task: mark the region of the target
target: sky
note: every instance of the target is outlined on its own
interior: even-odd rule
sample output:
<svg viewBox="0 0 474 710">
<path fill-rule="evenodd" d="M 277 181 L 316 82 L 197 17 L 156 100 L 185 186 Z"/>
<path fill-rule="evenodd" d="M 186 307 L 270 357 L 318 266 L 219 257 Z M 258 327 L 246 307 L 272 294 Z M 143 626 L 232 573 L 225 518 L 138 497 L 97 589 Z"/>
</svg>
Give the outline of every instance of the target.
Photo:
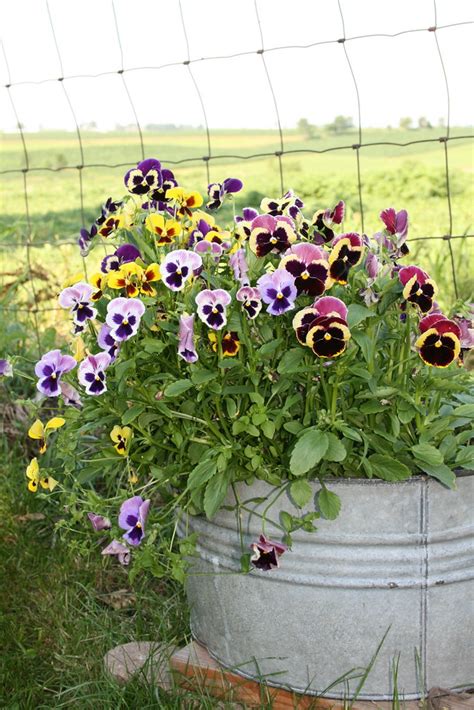
<svg viewBox="0 0 474 710">
<path fill-rule="evenodd" d="M 359 89 L 362 126 L 397 126 L 401 116 L 426 117 L 435 125 L 447 121 L 447 93 L 435 37 L 442 52 L 449 84 L 452 126 L 473 123 L 474 100 L 467 81 L 472 68 L 470 52 L 474 39 L 474 23 L 433 31 L 412 32 L 393 37 L 382 36 L 349 40 L 344 44 L 330 41 L 373 33 L 391 35 L 408 30 L 424 29 L 436 24 L 434 0 L 340 0 L 345 26 L 344 32 L 337 0 L 181 0 L 190 60 L 212 57 L 190 65 L 201 94 L 210 128 L 276 128 L 277 122 L 275 107 L 259 49 L 263 48 L 255 6 L 260 19 L 265 61 L 274 91 L 283 128 L 293 128 L 302 116 L 315 125 L 327 124 L 337 115 L 351 116 L 357 124 L 357 96 L 344 48 L 348 54 Z M 74 130 L 74 120 L 58 76 L 70 77 L 63 81 L 79 124 L 96 123 L 100 131 L 134 123 L 134 115 L 119 70 L 125 68 L 125 78 L 140 124 L 204 125 L 203 110 L 187 66 L 188 52 L 178 0 L 72 0 L 49 0 L 49 8 L 57 39 L 62 68 L 51 30 L 46 0 L 0 0 L 0 32 L 4 52 L 0 54 L 0 130 L 15 131 L 16 119 L 7 95 L 10 90 L 21 123 L 27 130 L 50 129 Z M 474 21 L 473 0 L 436 0 L 437 26 Z M 114 7 L 120 38 L 119 44 L 114 17 Z M 237 58 L 228 55 L 250 52 Z"/>
</svg>

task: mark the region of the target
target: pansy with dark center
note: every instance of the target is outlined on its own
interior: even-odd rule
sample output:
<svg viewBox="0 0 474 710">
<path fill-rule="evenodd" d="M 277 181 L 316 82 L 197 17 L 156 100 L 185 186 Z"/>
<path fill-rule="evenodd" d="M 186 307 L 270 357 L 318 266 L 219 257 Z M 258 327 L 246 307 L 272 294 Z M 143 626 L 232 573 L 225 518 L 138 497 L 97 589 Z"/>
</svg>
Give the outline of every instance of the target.
<svg viewBox="0 0 474 710">
<path fill-rule="evenodd" d="M 98 234 L 106 238 L 116 231 L 124 226 L 124 220 L 123 216 L 119 214 L 120 215 L 112 215 L 107 217 L 102 225 L 98 229 Z"/>
<path fill-rule="evenodd" d="M 58 298 L 59 305 L 64 308 L 69 308 L 72 315 L 74 323 L 82 326 L 88 320 L 93 319 L 97 316 L 97 311 L 91 304 L 93 292 L 92 286 L 84 282 L 77 282 L 74 286 L 63 289 Z"/>
<path fill-rule="evenodd" d="M 342 223 L 345 213 L 345 204 L 342 200 L 331 210 L 330 208 L 318 211 L 313 215 L 312 222 L 314 233 L 313 241 L 318 245 L 331 242 L 334 237 L 334 228 Z"/>
<path fill-rule="evenodd" d="M 231 297 L 229 293 L 222 289 L 211 290 L 205 289 L 196 296 L 195 301 L 198 307 L 197 314 L 202 321 L 211 328 L 215 330 L 220 330 L 225 326 L 227 321 L 226 308 L 231 302 Z"/>
<path fill-rule="evenodd" d="M 134 496 L 123 503 L 120 509 L 118 523 L 120 528 L 126 530 L 122 537 L 130 544 L 136 546 L 140 544 L 145 536 L 145 525 L 149 510 L 150 504 L 150 500 L 144 500 L 139 496 Z"/>
<path fill-rule="evenodd" d="M 225 331 L 222 336 L 221 341 L 222 357 L 232 357 L 237 355 L 240 349 L 240 340 L 237 332 L 233 331 Z M 218 353 L 218 337 L 215 332 L 210 331 L 208 334 L 209 341 L 211 342 L 213 351 Z"/>
<path fill-rule="evenodd" d="M 121 246 L 112 254 L 105 256 L 101 263 L 101 270 L 103 273 L 107 273 L 111 271 L 118 271 L 123 264 L 136 261 L 136 259 L 141 258 L 141 253 L 134 245 L 126 243 Z"/>
<path fill-rule="evenodd" d="M 114 201 L 110 196 L 103 205 L 101 209 L 101 214 L 96 220 L 96 225 L 102 225 L 106 220 L 109 215 L 113 214 L 119 210 L 123 205 L 123 201 Z"/>
<path fill-rule="evenodd" d="M 350 331 L 345 322 L 340 318 L 332 316 L 318 316 L 309 327 L 306 339 L 306 345 L 311 348 L 318 357 L 325 358 L 334 358 L 341 355 L 346 349 L 348 340 L 350 339 Z"/>
<path fill-rule="evenodd" d="M 302 345 L 306 345 L 306 338 L 311 325 L 319 315 L 317 310 L 312 307 L 306 307 L 296 313 L 293 319 L 292 324 L 296 334 L 297 339 Z"/>
<path fill-rule="evenodd" d="M 263 301 L 267 304 L 267 312 L 273 315 L 280 315 L 294 308 L 294 302 L 297 296 L 297 290 L 294 277 L 289 273 L 283 269 L 279 269 L 274 272 L 262 275 L 257 281 L 257 285 Z"/>
<path fill-rule="evenodd" d="M 60 350 L 56 349 L 45 354 L 35 366 L 35 373 L 39 379 L 37 384 L 37 388 L 43 395 L 58 397 L 61 391 L 60 387 L 62 375 L 70 371 L 76 367 L 76 361 L 71 355 L 63 355 Z"/>
<path fill-rule="evenodd" d="M 347 285 L 348 276 L 350 269 L 360 263 L 362 256 L 362 248 L 363 242 L 361 236 L 355 233 L 348 233 L 341 235 L 334 240 L 333 244 L 333 248 L 329 256 L 329 275 L 333 281 L 343 285 Z"/>
<path fill-rule="evenodd" d="M 235 235 L 237 239 L 239 239 L 240 243 L 249 239 L 251 232 L 253 220 L 258 216 L 258 211 L 249 207 L 243 209 L 241 216 L 235 216 L 234 220 L 235 222 Z"/>
<path fill-rule="evenodd" d="M 80 249 L 81 256 L 87 256 L 90 248 L 90 244 L 93 239 L 97 234 L 97 227 L 94 223 L 89 231 L 84 228 L 80 229 L 80 236 L 77 242 Z"/>
<path fill-rule="evenodd" d="M 420 356 L 425 364 L 439 368 L 443 368 L 447 367 L 459 357 L 461 349 L 461 331 L 457 323 L 447 318 L 441 313 L 436 313 L 425 317 L 420 321 L 419 326 L 421 334 L 415 344 L 419 351 Z"/>
<path fill-rule="evenodd" d="M 170 289 L 174 291 L 181 291 L 189 280 L 202 266 L 202 259 L 198 254 L 183 249 L 179 249 L 168 253 L 161 265 L 161 273 L 164 284 Z"/>
<path fill-rule="evenodd" d="M 298 294 L 305 293 L 314 297 L 321 295 L 332 282 L 329 278 L 329 268 L 326 253 L 313 244 L 301 243 L 292 246 L 286 253 L 280 263 L 279 268 L 282 268 L 289 272 L 295 279 L 295 284 L 298 290 Z"/>
<path fill-rule="evenodd" d="M 179 186 L 172 171 L 168 169 L 161 169 L 161 185 L 157 188 L 152 191 L 150 196 L 152 201 L 163 205 L 169 200 L 167 193 L 171 188 Z"/>
<path fill-rule="evenodd" d="M 145 219 L 145 225 L 150 232 L 156 237 L 156 242 L 157 246 L 164 246 L 172 243 L 181 232 L 182 229 L 180 223 L 174 219 L 166 219 L 162 214 L 152 213 Z"/>
<path fill-rule="evenodd" d="M 180 316 L 179 327 L 179 332 L 178 355 L 188 363 L 195 363 L 198 359 L 198 355 L 195 348 L 194 341 L 194 314 L 191 315 L 184 314 Z"/>
<path fill-rule="evenodd" d="M 104 322 L 101 327 L 97 337 L 97 342 L 100 348 L 104 351 L 108 353 L 111 359 L 111 362 L 115 361 L 120 347 L 120 343 L 113 338 L 111 334 L 111 327 Z"/>
<path fill-rule="evenodd" d="M 108 353 L 101 352 L 95 355 L 88 355 L 80 364 L 78 370 L 78 380 L 85 388 L 86 393 L 90 395 L 97 396 L 102 394 L 107 390 L 105 370 L 111 364 L 111 359 Z"/>
<path fill-rule="evenodd" d="M 186 216 L 191 217 L 192 215 L 192 209 L 198 209 L 203 203 L 203 198 L 197 191 L 188 191 L 181 187 L 173 187 L 167 191 L 167 197 L 175 207 L 177 211 L 176 214 L 182 217 Z"/>
<path fill-rule="evenodd" d="M 134 194 L 141 195 L 152 193 L 158 189 L 162 183 L 161 165 L 159 161 L 153 158 L 149 158 L 138 163 L 136 168 L 129 170 L 124 177 L 124 183 L 128 191 Z"/>
<path fill-rule="evenodd" d="M 399 279 L 403 286 L 403 297 L 406 301 L 415 305 L 419 308 L 422 313 L 427 313 L 433 308 L 433 302 L 437 292 L 437 288 L 435 282 L 431 280 L 427 273 L 421 269 L 415 266 L 407 266 L 401 268 L 398 273 Z"/>
<path fill-rule="evenodd" d="M 270 215 L 260 215 L 253 220 L 249 244 L 250 248 L 258 257 L 262 257 L 270 253 L 282 253 L 286 251 L 296 239 L 293 220 L 287 216 L 274 217 Z"/>
<path fill-rule="evenodd" d="M 251 320 L 255 319 L 260 312 L 262 307 L 262 302 L 259 289 L 248 286 L 243 286 L 236 292 L 236 300 L 242 303 L 242 307 L 247 317 Z"/>
<path fill-rule="evenodd" d="M 236 178 L 226 178 L 223 183 L 215 183 L 208 185 L 208 192 L 209 200 L 206 206 L 208 210 L 215 210 L 220 208 L 226 196 L 240 191 L 243 187 L 242 181 Z"/>
<path fill-rule="evenodd" d="M 257 542 L 251 543 L 250 547 L 253 552 L 250 561 L 255 568 L 267 571 L 279 567 L 279 557 L 287 551 L 287 546 L 281 543 L 268 539 L 262 534 Z"/>
<path fill-rule="evenodd" d="M 117 341 L 125 341 L 136 334 L 142 317 L 145 311 L 145 307 L 141 300 L 133 298 L 118 297 L 109 302 L 107 309 L 106 323 L 110 328 L 110 334 L 113 339 Z"/>
<path fill-rule="evenodd" d="M 128 452 L 129 447 L 132 436 L 132 429 L 127 426 L 122 427 L 118 425 L 115 425 L 110 433 L 110 437 L 114 445 L 115 450 L 121 455 L 125 456 Z"/>
<path fill-rule="evenodd" d="M 274 216 L 287 215 L 294 219 L 296 219 L 304 205 L 303 201 L 291 190 L 289 190 L 280 199 L 270 198 L 266 198 L 262 199 L 260 207 L 261 207 L 262 212 Z"/>
</svg>

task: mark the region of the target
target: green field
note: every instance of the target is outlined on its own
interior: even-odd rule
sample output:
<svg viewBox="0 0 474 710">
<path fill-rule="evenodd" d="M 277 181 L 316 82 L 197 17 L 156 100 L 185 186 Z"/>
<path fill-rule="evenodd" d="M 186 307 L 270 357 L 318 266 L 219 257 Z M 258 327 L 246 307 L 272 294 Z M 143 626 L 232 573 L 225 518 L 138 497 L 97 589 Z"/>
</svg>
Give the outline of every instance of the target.
<svg viewBox="0 0 474 710">
<path fill-rule="evenodd" d="M 76 168 L 81 161 L 77 138 L 74 133 L 42 132 L 24 135 L 32 172 L 27 173 L 28 198 L 34 247 L 31 251 L 32 267 L 36 269 L 42 299 L 47 300 L 67 275 L 81 266 L 75 247 L 59 243 L 75 240 L 81 224 L 79 172 L 82 176 L 85 220 L 87 225 L 94 219 L 102 202 L 109 196 L 122 197 L 124 167 Z M 409 238 L 440 236 L 450 233 L 450 224 L 446 188 L 444 143 L 427 142 L 403 147 L 382 145 L 361 148 L 360 157 L 365 231 L 370 234 L 379 228 L 378 212 L 388 206 L 408 209 L 410 219 Z M 346 228 L 361 231 L 361 219 L 357 180 L 356 152 L 351 147 L 317 154 L 293 153 L 282 157 L 285 188 L 293 188 L 305 201 L 309 217 L 316 208 L 326 208 L 342 197 L 348 205 Z M 211 152 L 215 158 L 209 164 L 211 181 L 219 181 L 230 175 L 241 177 L 245 184 L 244 191 L 238 195 L 237 206 L 258 205 L 264 195 L 277 196 L 281 193 L 278 160 L 275 156 L 247 159 L 231 157 L 273 152 L 280 149 L 278 133 L 274 131 L 214 131 L 211 136 Z M 2 273 L 23 275 L 26 262 L 25 249 L 14 246 L 26 240 L 28 232 L 23 191 L 23 173 L 1 174 L 0 245 L 0 265 Z M 207 183 L 205 163 L 200 158 L 208 153 L 204 131 L 144 133 L 145 155 L 159 157 L 166 166 L 168 161 L 196 160 L 174 166 L 179 183 L 205 191 Z M 474 233 L 473 140 L 459 139 L 448 143 L 453 235 Z M 141 157 L 138 135 L 134 133 L 91 133 L 83 133 L 84 162 L 104 165 L 135 164 Z M 448 306 L 454 299 L 447 241 L 413 241 L 411 260 L 419 260 L 441 284 L 441 302 Z M 356 131 L 333 136 L 321 129 L 317 136 L 309 140 L 295 130 L 284 131 L 285 150 L 324 150 L 336 146 L 350 146 L 358 140 Z M 363 132 L 363 143 L 388 141 L 398 143 L 437 138 L 442 129 L 406 130 L 368 129 Z M 469 259 L 474 241 L 457 239 L 452 242 L 460 296 L 469 297 Z M 26 166 L 20 136 L 4 133 L 1 137 L 0 170 L 17 170 Z M 471 134 L 470 128 L 452 128 L 452 137 Z M 32 299 L 26 286 L 18 294 L 24 305 Z M 3 275 L 3 285 L 8 284 L 13 277 Z M 224 222 L 231 218 L 228 211 L 223 217 Z"/>
</svg>

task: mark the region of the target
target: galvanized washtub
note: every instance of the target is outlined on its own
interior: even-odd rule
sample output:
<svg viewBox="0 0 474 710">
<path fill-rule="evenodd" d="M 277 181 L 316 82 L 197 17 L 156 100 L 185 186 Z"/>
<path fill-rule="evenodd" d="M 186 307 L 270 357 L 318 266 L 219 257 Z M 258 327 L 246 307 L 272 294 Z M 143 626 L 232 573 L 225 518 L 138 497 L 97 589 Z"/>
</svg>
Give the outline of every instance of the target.
<svg viewBox="0 0 474 710">
<path fill-rule="evenodd" d="M 359 682 L 356 678 L 332 687 L 335 680 L 353 669 L 367 666 L 389 626 L 388 634 L 359 696 L 361 699 L 388 700 L 393 692 L 393 662 L 400 653 L 397 686 L 406 699 L 415 699 L 433 685 L 451 688 L 474 684 L 474 588 L 474 473 L 459 476 L 457 492 L 450 491 L 432 479 L 417 477 L 402 483 L 389 484 L 379 480 L 336 480 L 327 484 L 342 500 L 342 512 L 336 521 L 317 520 L 318 533 L 294 532 L 292 550 L 282 555 L 280 569 L 239 574 L 241 551 L 236 512 L 222 509 L 211 522 L 201 517 L 184 517 L 180 524 L 182 532 L 199 532 L 198 557 L 193 558 L 187 584 L 193 634 L 221 664 L 248 678 L 261 679 L 272 685 L 329 697 L 344 697 L 353 694 Z M 278 491 L 259 480 L 252 485 L 238 484 L 237 489 L 240 502 L 247 501 L 240 515 L 245 549 L 262 531 L 261 513 Z M 292 504 L 285 491 L 268 510 L 268 518 L 278 521 L 280 510 L 292 511 Z M 280 541 L 282 532 L 266 520 L 265 534 Z M 265 504 L 250 501 L 260 496 L 266 499 Z M 232 492 L 225 504 L 236 504 Z"/>
</svg>

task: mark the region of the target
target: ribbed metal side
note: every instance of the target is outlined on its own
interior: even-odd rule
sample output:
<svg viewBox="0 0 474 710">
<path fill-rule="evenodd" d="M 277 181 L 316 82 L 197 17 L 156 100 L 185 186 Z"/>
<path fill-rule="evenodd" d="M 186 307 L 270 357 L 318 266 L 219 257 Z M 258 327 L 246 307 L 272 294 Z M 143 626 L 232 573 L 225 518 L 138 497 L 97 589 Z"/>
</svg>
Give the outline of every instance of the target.
<svg viewBox="0 0 474 710">
<path fill-rule="evenodd" d="M 253 571 L 248 575 L 239 574 L 239 560 L 242 553 L 236 511 L 221 510 L 212 522 L 199 517 L 186 519 L 187 530 L 199 532 L 198 559 L 193 562 L 188 587 L 194 634 L 220 662 L 250 678 L 264 674 L 268 682 L 302 691 L 340 697 L 348 692 L 344 686 L 327 690 L 332 682 L 355 667 L 366 667 L 388 626 L 392 626 L 360 697 L 370 699 L 386 699 L 392 692 L 391 663 L 400 651 L 399 688 L 407 699 L 419 697 L 425 686 L 455 687 L 472 684 L 473 639 L 474 515 L 474 475 L 459 477 L 457 492 L 449 491 L 436 482 L 420 477 L 397 485 L 356 479 L 332 482 L 329 487 L 340 495 L 343 509 L 337 521 L 318 520 L 318 533 L 294 533 L 292 550 L 282 556 L 280 569 L 269 572 Z M 263 517 L 266 536 L 282 536 L 276 525 L 281 510 L 291 510 L 291 500 L 261 481 L 250 486 L 240 485 L 236 491 L 243 509 L 239 519 L 244 548 L 262 532 Z M 358 685 L 356 680 L 349 682 L 349 693 Z M 231 495 L 226 502 L 231 506 L 235 501 Z"/>
</svg>

